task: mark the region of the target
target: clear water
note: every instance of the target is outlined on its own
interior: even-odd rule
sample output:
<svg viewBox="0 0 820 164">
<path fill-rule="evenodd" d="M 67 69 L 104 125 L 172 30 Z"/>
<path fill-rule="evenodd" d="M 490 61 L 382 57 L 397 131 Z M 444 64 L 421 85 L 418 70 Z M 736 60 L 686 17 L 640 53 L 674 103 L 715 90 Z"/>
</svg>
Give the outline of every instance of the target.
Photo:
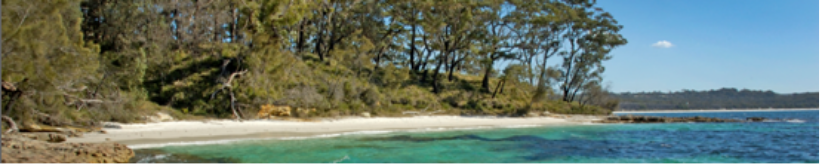
<svg viewBox="0 0 820 164">
<path fill-rule="evenodd" d="M 510 162 L 521 163 L 529 162 L 590 163 L 609 162 L 628 163 L 641 162 L 660 163 L 683 162 L 694 163 L 781 162 L 818 163 L 818 110 L 802 111 L 759 112 L 666 113 L 639 114 L 659 116 L 700 116 L 730 118 L 763 117 L 787 120 L 780 121 L 745 123 L 684 123 L 662 124 L 619 124 L 556 126 L 463 130 L 428 132 L 395 132 L 383 134 L 345 135 L 337 137 L 294 140 L 257 140 L 208 145 L 170 146 L 151 149 L 138 149 L 133 162 L 227 162 L 260 163 L 282 162 L 293 163 L 370 163 L 374 162 L 429 163 L 459 162 L 504 163 Z"/>
</svg>

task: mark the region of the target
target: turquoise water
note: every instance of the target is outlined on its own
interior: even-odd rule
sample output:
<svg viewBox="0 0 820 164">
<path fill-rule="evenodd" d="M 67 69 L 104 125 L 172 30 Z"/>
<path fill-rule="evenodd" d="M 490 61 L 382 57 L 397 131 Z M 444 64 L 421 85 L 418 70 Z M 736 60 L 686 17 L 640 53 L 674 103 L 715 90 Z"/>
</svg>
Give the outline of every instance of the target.
<svg viewBox="0 0 820 164">
<path fill-rule="evenodd" d="M 134 162 L 231 162 L 254 163 L 286 162 L 291 163 L 329 163 L 333 162 L 348 163 L 394 162 L 411 163 L 421 162 L 428 163 L 461 162 L 503 163 L 548 162 L 571 163 L 576 162 L 587 163 L 610 162 L 630 163 L 637 162 L 665 163 L 670 162 L 708 163 L 745 162 L 818 162 L 818 110 L 809 111 L 697 113 L 673 113 L 641 114 L 668 116 L 691 116 L 695 115 L 728 118 L 740 118 L 760 116 L 786 120 L 766 122 L 742 123 L 702 123 L 585 125 L 459 130 L 427 132 L 393 132 L 381 134 L 344 135 L 336 137 L 293 140 L 257 140 L 207 145 L 172 146 L 150 149 L 138 149 Z"/>
</svg>

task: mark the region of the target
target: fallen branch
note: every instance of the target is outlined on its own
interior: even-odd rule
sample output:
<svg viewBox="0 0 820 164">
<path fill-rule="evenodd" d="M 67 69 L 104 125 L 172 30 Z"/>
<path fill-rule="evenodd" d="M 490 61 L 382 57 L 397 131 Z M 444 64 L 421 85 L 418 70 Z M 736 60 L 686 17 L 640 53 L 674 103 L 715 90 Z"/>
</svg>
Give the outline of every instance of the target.
<svg viewBox="0 0 820 164">
<path fill-rule="evenodd" d="M 64 97 L 67 99 L 72 98 L 70 99 L 74 99 L 74 101 L 68 101 L 64 104 L 67 106 L 71 106 L 72 105 L 76 106 L 76 107 L 78 111 L 82 109 L 82 107 L 86 106 L 89 104 L 100 104 L 105 103 L 105 101 L 97 99 L 83 99 L 76 96 L 71 95 L 66 93 L 63 93 Z"/>
<path fill-rule="evenodd" d="M 19 130 L 19 129 L 14 121 L 14 120 L 7 116 L 2 116 L 2 120 L 7 122 L 8 123 L 10 128 L 6 131 L 4 132 L 7 133 L 14 132 L 18 132 Z"/>
<path fill-rule="evenodd" d="M 230 107 L 234 116 L 238 119 L 241 120 L 242 118 L 239 111 L 238 113 L 236 107 L 236 99 L 234 93 L 233 94 L 231 83 L 233 79 L 248 72 L 247 70 L 244 70 L 239 72 L 235 72 L 230 75 L 227 80 L 223 82 L 221 88 L 215 91 L 211 94 L 211 99 L 213 99 L 217 93 L 222 92 L 220 91 L 226 90 L 228 91 L 226 91 L 230 97 Z M 224 65 L 223 68 L 224 70 Z"/>
</svg>

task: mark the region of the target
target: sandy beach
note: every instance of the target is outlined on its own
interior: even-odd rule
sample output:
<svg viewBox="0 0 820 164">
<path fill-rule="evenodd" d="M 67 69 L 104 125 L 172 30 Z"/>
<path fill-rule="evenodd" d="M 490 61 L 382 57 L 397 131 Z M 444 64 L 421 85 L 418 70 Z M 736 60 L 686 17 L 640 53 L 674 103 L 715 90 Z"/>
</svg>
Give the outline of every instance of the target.
<svg viewBox="0 0 820 164">
<path fill-rule="evenodd" d="M 168 145 L 204 144 L 253 139 L 295 139 L 309 137 L 330 137 L 351 134 L 373 134 L 407 130 L 441 130 L 475 128 L 515 127 L 585 124 L 601 118 L 593 116 L 571 116 L 564 118 L 542 117 L 513 118 L 509 117 L 472 117 L 450 116 L 417 116 L 415 117 L 387 118 L 349 118 L 311 122 L 303 122 L 272 120 L 251 120 L 242 122 L 230 120 L 194 121 L 178 121 L 136 124 L 121 124 L 119 129 L 115 128 L 105 128 L 106 134 L 98 133 L 89 133 L 80 138 L 69 138 L 68 142 L 116 142 L 128 145 L 131 148 L 141 148 L 156 147 Z"/>
<path fill-rule="evenodd" d="M 620 114 L 641 113 L 692 113 L 715 112 L 766 112 L 789 111 L 797 111 L 814 110 L 818 110 L 818 108 L 811 109 L 809 108 L 794 108 L 790 109 L 702 109 L 680 110 L 651 110 L 629 111 L 615 111 L 612 113 L 616 114 Z"/>
</svg>

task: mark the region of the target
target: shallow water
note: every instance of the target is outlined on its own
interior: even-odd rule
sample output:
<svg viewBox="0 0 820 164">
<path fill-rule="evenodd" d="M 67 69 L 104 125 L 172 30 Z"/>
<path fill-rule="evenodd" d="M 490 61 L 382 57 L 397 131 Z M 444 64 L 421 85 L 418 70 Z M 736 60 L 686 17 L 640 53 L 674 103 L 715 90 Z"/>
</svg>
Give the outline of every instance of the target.
<svg viewBox="0 0 820 164">
<path fill-rule="evenodd" d="M 293 163 L 338 162 L 344 163 L 399 162 L 413 163 L 418 162 L 484 162 L 489 163 L 518 162 L 581 162 L 586 163 L 609 162 L 650 162 L 655 163 L 678 162 L 818 162 L 818 110 L 804 111 L 750 112 L 670 113 L 649 113 L 632 115 L 677 116 L 700 116 L 730 118 L 763 117 L 787 120 L 780 121 L 745 123 L 684 123 L 662 124 L 621 124 L 554 126 L 440 131 L 410 131 L 370 134 L 353 134 L 324 138 L 280 140 L 276 139 L 243 141 L 222 144 L 175 146 L 138 150 L 133 162 L 289 162 Z"/>
</svg>

